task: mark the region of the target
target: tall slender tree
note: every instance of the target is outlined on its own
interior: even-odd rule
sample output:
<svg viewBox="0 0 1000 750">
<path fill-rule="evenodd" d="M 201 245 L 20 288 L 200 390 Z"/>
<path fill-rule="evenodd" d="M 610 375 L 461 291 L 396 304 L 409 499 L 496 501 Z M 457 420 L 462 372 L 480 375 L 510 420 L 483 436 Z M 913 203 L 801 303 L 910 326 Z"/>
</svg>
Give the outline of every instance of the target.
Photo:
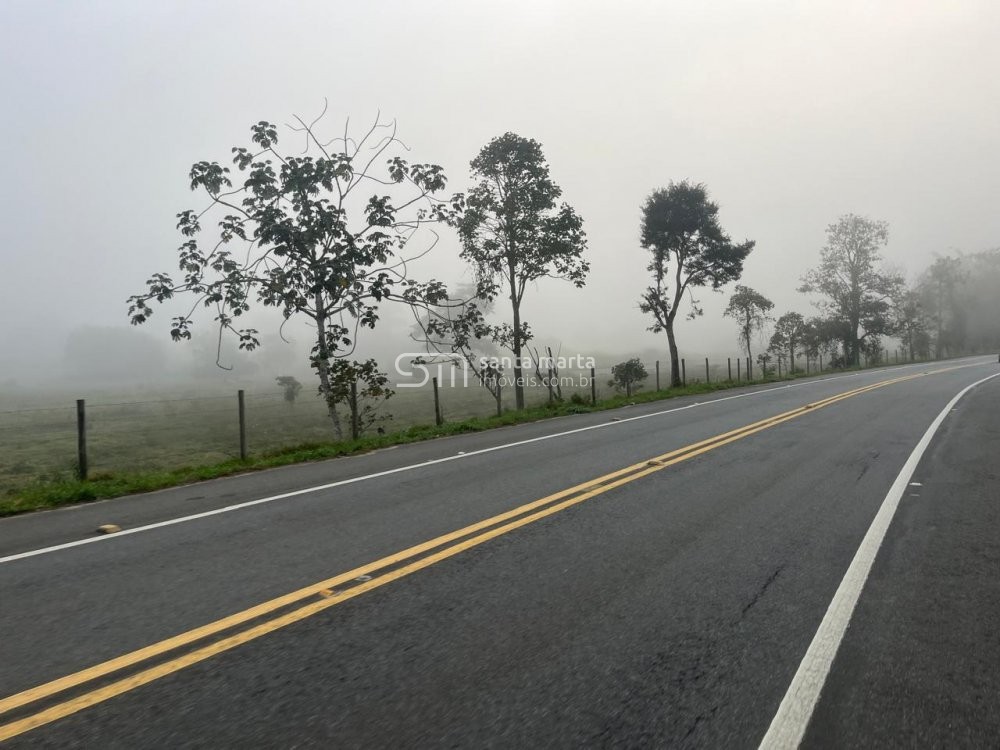
<svg viewBox="0 0 1000 750">
<path fill-rule="evenodd" d="M 745 260 L 756 244 L 751 240 L 735 245 L 720 226 L 718 216 L 719 206 L 710 200 L 705 185 L 682 181 L 654 191 L 647 199 L 642 209 L 641 244 L 652 256 L 647 268 L 652 275 L 652 285 L 647 287 L 640 300 L 639 309 L 653 316 L 655 322 L 648 330 L 655 332 L 666 332 L 671 363 L 671 387 L 681 386 L 680 362 L 675 333 L 675 321 L 686 292 L 690 295 L 695 288 L 709 286 L 714 290 L 740 278 Z M 693 318 L 703 313 L 696 299 L 690 296 L 691 308 L 688 317 Z"/>
<path fill-rule="evenodd" d="M 471 172 L 476 184 L 467 195 L 466 208 L 458 227 L 463 247 L 461 256 L 472 265 L 476 275 L 478 299 L 491 300 L 502 295 L 510 299 L 511 322 L 493 327 L 492 334 L 495 341 L 512 352 L 516 408 L 523 409 L 525 404 L 522 360 L 532 332 L 522 315 L 522 304 L 528 284 L 546 277 L 569 281 L 578 287 L 584 286 L 590 265 L 582 258 L 587 243 L 582 220 L 566 202 L 558 203 L 562 191 L 552 180 L 540 143 L 509 132 L 490 141 L 471 162 Z"/>
<path fill-rule="evenodd" d="M 752 359 L 752 341 L 755 336 L 761 333 L 766 325 L 771 319 L 770 312 L 774 306 L 773 302 L 757 291 L 744 285 L 737 285 L 724 312 L 724 316 L 734 319 L 739 327 L 739 341 L 747 356 Z"/>
</svg>

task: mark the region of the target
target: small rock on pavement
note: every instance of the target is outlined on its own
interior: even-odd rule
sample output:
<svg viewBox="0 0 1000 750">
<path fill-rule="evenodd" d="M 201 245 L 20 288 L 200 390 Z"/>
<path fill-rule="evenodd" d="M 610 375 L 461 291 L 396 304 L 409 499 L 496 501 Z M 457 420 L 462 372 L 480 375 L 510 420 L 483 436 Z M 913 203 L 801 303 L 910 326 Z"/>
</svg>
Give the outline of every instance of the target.
<svg viewBox="0 0 1000 750">
<path fill-rule="evenodd" d="M 102 534 L 109 534 L 116 533 L 121 531 L 121 527 L 115 524 L 105 524 L 97 527 L 97 533 Z"/>
</svg>

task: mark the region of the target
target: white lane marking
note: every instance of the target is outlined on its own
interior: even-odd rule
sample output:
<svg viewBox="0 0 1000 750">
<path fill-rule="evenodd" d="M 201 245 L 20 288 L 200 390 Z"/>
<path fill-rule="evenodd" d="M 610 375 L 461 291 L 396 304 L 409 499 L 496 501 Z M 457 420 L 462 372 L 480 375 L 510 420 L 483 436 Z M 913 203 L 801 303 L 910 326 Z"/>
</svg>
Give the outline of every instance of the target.
<svg viewBox="0 0 1000 750">
<path fill-rule="evenodd" d="M 908 483 L 936 432 L 960 399 L 973 388 L 1000 375 L 998 373 L 973 383 L 961 390 L 938 415 L 928 428 L 906 461 L 886 496 L 839 586 L 811 643 L 761 743 L 759 748 L 788 750 L 799 747 L 864 585 Z"/>
<path fill-rule="evenodd" d="M 718 398 L 674 408 L 602 423 L 444 457 L 311 487 L 301 489 L 188 515 L 123 530 L 113 535 L 86 538 L 0 557 L 0 564 L 86 545 L 114 540 L 134 534 L 210 517 L 277 501 L 443 463 L 598 429 L 602 429 L 626 423 L 740 399 L 782 391 L 792 388 L 862 375 L 881 374 L 868 371 L 810 380 Z M 925 363 L 906 367 L 924 367 Z M 892 368 L 899 371 L 905 367 Z M 988 363 L 973 363 L 968 366 Z"/>
</svg>

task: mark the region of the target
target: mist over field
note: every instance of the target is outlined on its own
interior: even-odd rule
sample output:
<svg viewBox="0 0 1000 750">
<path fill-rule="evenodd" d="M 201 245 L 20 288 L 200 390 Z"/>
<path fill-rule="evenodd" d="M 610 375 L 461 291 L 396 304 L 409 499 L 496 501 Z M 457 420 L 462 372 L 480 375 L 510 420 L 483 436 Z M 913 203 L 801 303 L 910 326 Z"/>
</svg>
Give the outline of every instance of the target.
<svg viewBox="0 0 1000 750">
<path fill-rule="evenodd" d="M 1000 0 L 0 0 L 0 746 L 37 747 L 952 747 L 1000 747 L 1000 585 Z"/>
<path fill-rule="evenodd" d="M 15 405 L 20 394 L 158 393 L 181 388 L 211 394 L 293 373 L 314 390 L 307 359 L 313 331 L 292 321 L 279 338 L 280 315 L 253 310 L 248 319 L 261 331 L 262 348 L 247 355 L 225 340 L 219 370 L 211 311 L 196 316 L 193 341 L 172 343 L 167 332 L 180 304 L 166 306 L 139 329 L 128 326 L 125 299 L 141 291 L 151 273 L 176 269 L 176 213 L 205 204 L 188 186 L 190 165 L 202 159 L 229 163 L 231 146 L 248 144 L 250 124 L 266 119 L 281 125 L 317 115 L 328 100 L 324 132 L 339 133 L 346 119 L 361 128 L 377 116 L 396 120 L 410 160 L 441 164 L 451 192 L 470 189 L 469 162 L 490 139 L 507 131 L 538 140 L 565 201 L 583 218 L 590 272 L 583 288 L 546 278 L 528 286 L 523 309 L 539 346 L 597 357 L 605 367 L 628 357 L 666 359 L 666 340 L 637 305 L 648 280 L 648 254 L 640 245 L 640 207 L 652 190 L 685 179 L 705 184 L 733 241 L 755 240 L 740 281 L 774 301 L 774 313 L 816 314 L 815 297 L 797 292 L 801 277 L 818 263 L 827 225 L 849 212 L 889 224 L 884 260 L 914 285 L 939 256 L 977 253 L 1000 246 L 1000 153 L 995 145 L 1000 126 L 1000 7 L 990 2 L 641 3 L 517 2 L 498 5 L 459 2 L 62 4 L 11 1 L 0 7 L 0 85 L 7 114 L 0 126 L 5 171 L 0 206 L 5 227 L 0 284 L 0 391 Z M 734 284 L 694 291 L 705 315 L 676 323 L 679 349 L 692 361 L 739 355 L 736 325 L 722 314 Z M 414 318 L 408 309 L 383 304 L 377 329 L 363 332 L 357 352 L 389 369 L 396 354 L 420 348 L 409 339 Z M 473 279 L 454 231 L 444 230 L 440 243 L 409 270 L 415 277 L 468 285 Z M 968 326 L 990 342 L 998 311 L 981 273 Z M 282 129 L 282 144 L 294 151 L 295 135 Z"/>
</svg>

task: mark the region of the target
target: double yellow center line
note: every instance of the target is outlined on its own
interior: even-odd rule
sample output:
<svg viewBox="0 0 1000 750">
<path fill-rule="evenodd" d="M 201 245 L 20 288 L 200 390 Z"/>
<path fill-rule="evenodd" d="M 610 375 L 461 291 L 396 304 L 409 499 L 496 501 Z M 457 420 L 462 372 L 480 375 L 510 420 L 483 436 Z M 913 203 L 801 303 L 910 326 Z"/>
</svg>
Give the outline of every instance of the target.
<svg viewBox="0 0 1000 750">
<path fill-rule="evenodd" d="M 927 373 L 919 373 L 882 381 L 829 397 L 620 469 L 444 535 L 165 640 L 0 700 L 0 714 L 7 723 L 0 725 L 0 741 L 6 740 L 107 700 L 304 619 L 522 527 L 681 462 L 843 400 L 893 384 L 921 377 Z"/>
</svg>

